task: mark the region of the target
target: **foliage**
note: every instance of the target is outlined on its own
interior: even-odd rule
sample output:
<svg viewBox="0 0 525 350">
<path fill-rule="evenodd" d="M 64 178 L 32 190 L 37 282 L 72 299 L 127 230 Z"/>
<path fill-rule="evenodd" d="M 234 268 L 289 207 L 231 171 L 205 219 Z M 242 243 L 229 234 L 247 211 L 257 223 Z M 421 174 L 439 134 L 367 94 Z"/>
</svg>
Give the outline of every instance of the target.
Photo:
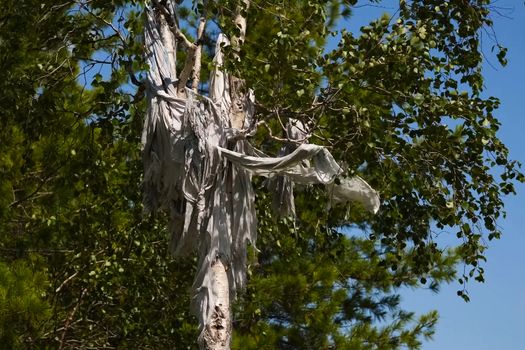
<svg viewBox="0 0 525 350">
<path fill-rule="evenodd" d="M 32 339 L 37 339 L 42 336 L 42 332 L 46 327 L 45 322 L 49 317 L 51 306 L 44 298 L 48 284 L 45 272 L 40 270 L 38 259 L 30 258 L 29 263 L 24 260 L 18 260 L 9 265 L 0 262 L 0 312 L 2 316 L 0 320 L 0 347 L 3 349 L 21 349 L 25 348 L 23 341 L 29 341 Z"/>
<path fill-rule="evenodd" d="M 286 134 L 281 126 L 289 117 L 304 120 L 314 128 L 310 142 L 325 144 L 351 174 L 358 173 L 382 194 L 382 210 L 374 218 L 356 206 L 326 208 L 330 194 L 317 187 L 302 188 L 296 199 L 298 219 L 273 219 L 268 191 L 258 182 L 259 241 L 250 258 L 250 284 L 236 304 L 234 349 L 418 349 L 433 333 L 438 314 L 433 311 L 418 317 L 402 308 L 399 287 L 427 287 L 437 291 L 440 284 L 457 279 L 462 285 L 472 278 L 482 282 L 485 241 L 501 237 L 496 222 L 504 216 L 502 196 L 514 192 L 513 183 L 524 178 L 498 137 L 497 98 L 484 98 L 480 32 L 491 24 L 488 0 L 400 1 L 399 12 L 376 19 L 356 34 L 343 30 L 357 1 L 304 1 L 254 0 L 246 13 L 249 22 L 246 41 L 239 53 L 231 52 L 228 67 L 254 89 L 257 100 L 257 118 L 269 127 L 260 129 L 251 141 L 269 153 L 278 151 Z M 169 256 L 164 217 L 142 217 L 141 195 L 140 132 L 145 106 L 140 85 L 146 69 L 141 56 L 143 1 L 0 1 L 0 35 L 1 106 L 0 133 L 0 341 L 10 348 L 126 348 L 130 349 L 195 348 L 196 324 L 188 309 L 194 258 L 175 260 Z M 218 30 L 235 34 L 231 19 L 240 0 L 208 2 L 207 14 L 213 22 L 207 29 L 205 68 Z M 190 39 L 201 5 L 189 6 L 185 1 L 178 14 Z M 457 236 L 457 248 L 445 250 L 438 236 L 452 230 Z M 496 56 L 504 66 L 506 49 L 496 45 Z M 456 276 L 457 263 L 470 266 L 464 276 Z M 459 295 L 469 299 L 464 285 Z"/>
<path fill-rule="evenodd" d="M 275 115 L 302 119 L 316 126 L 311 142 L 329 144 L 337 159 L 346 161 L 350 174 L 358 170 L 372 185 L 380 190 L 383 199 L 381 213 L 374 218 L 352 217 L 350 223 L 362 222 L 369 225 L 370 238 L 380 241 L 402 258 L 404 248 L 414 246 L 418 251 L 416 273 L 424 276 L 434 268 L 435 257 L 441 255 L 441 249 L 435 241 L 438 233 L 447 228 L 455 230 L 459 242 L 461 259 L 472 268 L 461 278 L 461 284 L 473 277 L 483 282 L 484 238 L 491 240 L 502 235 L 495 223 L 503 214 L 502 194 L 514 193 L 513 179 L 523 180 L 516 162 L 508 159 L 508 150 L 496 136 L 500 124 L 493 114 L 500 104 L 498 98 L 482 98 L 483 83 L 480 32 L 491 23 L 488 1 L 401 1 L 396 16 L 384 15 L 361 29 L 361 33 L 336 32 L 314 26 L 327 22 L 321 3 L 308 2 L 310 12 L 298 11 L 310 21 L 305 24 L 306 31 L 298 29 L 297 23 L 304 20 L 293 18 L 297 10 L 276 0 L 274 13 L 281 14 L 262 21 L 266 26 L 280 29 L 274 36 L 267 36 L 268 30 L 259 29 L 257 19 L 248 37 L 238 74 L 249 80 L 248 85 L 256 87 L 258 101 L 268 112 L 263 118 Z M 331 34 L 341 35 L 337 48 L 328 51 L 312 43 Z M 349 217 L 334 214 L 329 220 L 332 227 L 347 224 Z M 499 47 L 498 59 L 504 66 L 506 49 Z M 254 6 L 254 17 L 259 18 L 260 9 Z"/>
</svg>

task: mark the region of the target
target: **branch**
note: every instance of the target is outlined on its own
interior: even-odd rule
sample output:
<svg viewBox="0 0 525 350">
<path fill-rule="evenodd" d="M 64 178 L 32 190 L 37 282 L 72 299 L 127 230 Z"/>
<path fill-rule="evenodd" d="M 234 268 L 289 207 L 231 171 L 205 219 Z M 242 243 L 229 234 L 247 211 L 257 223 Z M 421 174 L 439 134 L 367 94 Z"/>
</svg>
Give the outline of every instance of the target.
<svg viewBox="0 0 525 350">
<path fill-rule="evenodd" d="M 127 71 L 131 81 L 134 85 L 140 88 L 140 87 L 144 86 L 144 82 L 137 79 L 133 72 L 132 65 L 131 61 L 127 60 L 126 60 L 124 61 L 123 61 L 126 71 Z"/>
<path fill-rule="evenodd" d="M 89 14 L 105 24 L 111 28 L 115 33 L 121 41 L 124 48 L 128 47 L 126 39 L 118 28 L 117 28 L 109 21 L 101 17 L 100 15 L 96 14 L 84 4 L 80 4 L 81 8 L 85 9 Z M 144 86 L 144 82 L 139 81 L 133 73 L 131 61 L 124 61 L 125 68 L 129 75 L 131 82 L 138 87 Z M 90 60 L 99 63 L 106 63 L 106 61 L 101 62 L 97 62 L 96 60 L 90 58 Z"/>
<path fill-rule="evenodd" d="M 65 322 L 63 332 L 61 337 L 60 342 L 59 350 L 63 349 L 64 345 L 65 336 L 68 329 L 74 316 L 78 310 L 79 307 L 83 299 L 83 298 L 87 291 L 87 288 L 83 288 L 81 295 L 77 303 L 69 315 Z"/>
<path fill-rule="evenodd" d="M 43 179 L 40 179 L 40 182 L 35 190 L 29 194 L 20 199 L 16 200 L 15 200 L 8 205 L 9 208 L 13 208 L 17 206 L 21 203 L 25 201 L 30 199 L 39 193 L 42 188 L 47 182 L 48 181 L 54 177 L 50 176 Z"/>
<path fill-rule="evenodd" d="M 158 10 L 163 14 L 170 29 L 178 40 L 188 49 L 193 47 L 194 45 L 184 34 L 180 29 L 173 16 L 168 10 L 165 5 L 156 3 Z"/>
<path fill-rule="evenodd" d="M 202 57 L 202 41 L 205 30 L 206 24 L 206 12 L 204 9 L 200 18 L 197 33 L 197 44 L 195 52 L 195 58 L 193 66 L 192 83 L 192 89 L 197 90 L 200 79 L 200 75 L 202 63 L 201 61 Z"/>
<path fill-rule="evenodd" d="M 182 44 L 188 49 L 194 47 L 194 45 L 177 26 L 173 26 L 172 28 L 170 25 L 170 29 L 178 40 L 179 39 Z"/>
<path fill-rule="evenodd" d="M 185 92 L 185 88 L 195 64 L 195 60 L 196 46 L 188 49 L 184 67 L 179 77 L 177 85 L 177 93 L 183 95 Z"/>
<path fill-rule="evenodd" d="M 186 59 L 182 70 L 178 78 L 177 87 L 177 94 L 180 96 L 184 96 L 186 86 L 191 77 L 192 81 L 192 87 L 195 91 L 198 86 L 200 79 L 202 48 L 202 39 L 205 31 L 206 23 L 206 6 L 203 6 L 204 10 L 201 14 L 197 31 L 196 43 L 192 43 L 184 34 L 180 29 L 177 19 L 175 14 L 170 12 L 165 3 L 154 0 L 155 6 L 163 17 L 168 28 L 175 38 L 176 42 L 181 42 L 187 51 Z"/>
<path fill-rule="evenodd" d="M 231 103 L 230 120 L 232 127 L 239 129 L 243 129 L 246 116 L 244 108 L 244 101 L 246 93 L 245 81 L 234 76 L 230 76 L 230 91 Z M 243 10 L 246 12 L 250 5 L 250 0 L 243 0 L 242 2 L 245 6 L 244 10 L 237 6 L 234 22 L 239 30 L 239 35 L 234 35 L 231 39 L 231 43 L 235 59 L 240 60 L 239 54 L 240 48 L 244 42 L 246 33 L 246 25 L 247 23 L 246 18 L 243 14 Z"/>
<path fill-rule="evenodd" d="M 61 289 L 70 281 L 75 277 L 78 275 L 79 271 L 76 272 L 64 280 L 61 284 L 55 291 L 56 293 L 60 292 Z"/>
<path fill-rule="evenodd" d="M 93 12 L 90 8 L 83 4 L 80 4 L 80 7 L 85 10 L 92 16 L 100 21 L 112 29 L 122 42 L 124 47 L 126 47 L 126 40 L 125 38 L 118 28 L 117 28 L 109 21 L 105 19 L 99 15 Z"/>
<path fill-rule="evenodd" d="M 276 141 L 288 143 L 291 143 L 299 145 L 303 144 L 304 142 L 308 140 L 308 136 L 301 139 L 295 140 L 288 137 L 287 138 L 283 138 L 276 136 L 274 136 L 271 129 L 265 121 L 259 121 L 256 126 L 262 125 L 267 129 L 270 138 Z"/>
</svg>

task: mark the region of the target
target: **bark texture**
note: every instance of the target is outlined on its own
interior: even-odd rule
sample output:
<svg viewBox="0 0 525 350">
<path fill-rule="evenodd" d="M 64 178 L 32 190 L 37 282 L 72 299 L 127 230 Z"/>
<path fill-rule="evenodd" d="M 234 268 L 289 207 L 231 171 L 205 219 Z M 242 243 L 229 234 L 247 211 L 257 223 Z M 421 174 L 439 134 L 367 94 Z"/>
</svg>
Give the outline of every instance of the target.
<svg viewBox="0 0 525 350">
<path fill-rule="evenodd" d="M 230 303 L 230 297 L 229 280 L 227 272 L 227 268 L 220 258 L 212 265 L 211 271 L 212 275 L 212 284 L 217 296 L 215 304 L 212 311 L 210 320 L 204 329 L 199 340 L 199 345 L 201 349 L 210 350 L 225 350 L 230 349 L 232 326 L 232 317 Z"/>
</svg>

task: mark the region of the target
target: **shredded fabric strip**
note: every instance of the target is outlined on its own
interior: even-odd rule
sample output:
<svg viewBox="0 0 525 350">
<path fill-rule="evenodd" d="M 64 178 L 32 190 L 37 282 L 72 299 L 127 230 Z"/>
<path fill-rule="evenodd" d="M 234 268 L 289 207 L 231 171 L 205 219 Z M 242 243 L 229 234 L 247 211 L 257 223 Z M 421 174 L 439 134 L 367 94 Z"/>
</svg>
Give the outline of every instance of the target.
<svg viewBox="0 0 525 350">
<path fill-rule="evenodd" d="M 234 137 L 244 132 L 231 126 L 230 76 L 220 70 L 223 61 L 221 47 L 228 44 L 228 40 L 222 33 L 217 40 L 214 68 L 209 81 L 209 98 L 187 88 L 183 97 L 178 95 L 175 86 L 175 55 L 163 45 L 162 31 L 164 26 L 152 12 L 148 10 L 145 37 L 147 61 L 150 68 L 147 78 L 147 96 L 149 103 L 142 136 L 144 171 L 144 205 L 146 213 L 162 209 L 170 214 L 171 249 L 177 257 L 197 250 L 199 255 L 198 272 L 193 285 L 192 309 L 199 319 L 201 330 L 210 319 L 217 296 L 211 285 L 211 267 L 218 258 L 226 262 L 232 301 L 236 292 L 246 285 L 246 246 L 256 243 L 256 226 L 255 195 L 251 180 L 252 176 L 268 177 L 268 185 L 274 193 L 274 210 L 284 215 L 293 215 L 295 210 L 293 202 L 293 184 L 324 184 L 335 202 L 357 201 L 374 214 L 379 208 L 379 195 L 360 177 L 342 178 L 342 170 L 327 149 L 321 146 L 306 143 L 292 147 L 284 147 L 278 157 L 267 157 L 252 147 L 245 138 Z M 244 98 L 245 125 L 250 125 L 254 112 L 253 93 L 249 92 Z M 298 140 L 303 134 L 295 130 Z"/>
</svg>

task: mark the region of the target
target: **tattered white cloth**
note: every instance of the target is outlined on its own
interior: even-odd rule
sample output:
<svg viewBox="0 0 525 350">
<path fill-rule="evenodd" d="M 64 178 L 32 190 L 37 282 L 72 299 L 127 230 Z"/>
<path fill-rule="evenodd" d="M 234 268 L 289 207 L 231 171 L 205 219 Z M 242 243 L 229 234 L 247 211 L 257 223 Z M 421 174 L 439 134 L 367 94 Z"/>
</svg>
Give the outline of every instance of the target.
<svg viewBox="0 0 525 350">
<path fill-rule="evenodd" d="M 172 234 L 171 246 L 174 254 L 180 256 L 197 249 L 199 253 L 198 272 L 193 285 L 192 309 L 199 319 L 201 330 L 211 317 L 217 296 L 211 285 L 211 266 L 219 257 L 226 263 L 230 286 L 230 297 L 234 297 L 236 291 L 246 284 L 246 252 L 247 244 L 256 242 L 256 213 L 254 203 L 255 196 L 251 181 L 252 174 L 272 178 L 279 205 L 288 214 L 293 214 L 293 183 L 310 184 L 319 183 L 329 185 L 335 202 L 352 200 L 360 202 L 369 210 L 375 213 L 379 207 L 379 196 L 362 178 L 339 179 L 338 184 L 333 183 L 336 177 L 342 175 L 342 170 L 325 147 L 311 144 L 302 144 L 280 157 L 265 157 L 240 136 L 242 131 L 232 128 L 230 120 L 231 106 L 229 77 L 219 69 L 222 63 L 221 45 L 229 43 L 224 35 L 220 35 L 217 42 L 214 66 L 210 81 L 210 98 L 188 89 L 179 97 L 175 87 L 175 55 L 166 50 L 161 37 L 163 25 L 154 14 L 148 12 L 145 39 L 147 59 L 150 68 L 147 79 L 147 96 L 149 103 L 142 136 L 144 169 L 144 205 L 147 212 L 165 208 L 170 214 L 169 228 Z M 245 120 L 249 123 L 253 115 L 253 97 L 249 92 L 244 100 Z"/>
</svg>

